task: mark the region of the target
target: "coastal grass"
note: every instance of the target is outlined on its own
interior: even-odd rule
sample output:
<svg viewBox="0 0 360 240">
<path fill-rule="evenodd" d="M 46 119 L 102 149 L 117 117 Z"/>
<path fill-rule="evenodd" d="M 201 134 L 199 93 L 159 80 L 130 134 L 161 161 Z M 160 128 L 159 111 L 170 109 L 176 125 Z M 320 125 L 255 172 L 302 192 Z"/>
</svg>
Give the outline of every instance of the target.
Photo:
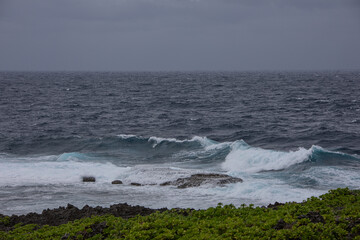
<svg viewBox="0 0 360 240">
<path fill-rule="evenodd" d="M 9 227 L 8 231 L 0 231 L 0 239 L 135 239 L 240 239 L 360 239 L 360 190 L 351 190 L 347 188 L 332 190 L 319 197 L 312 197 L 301 203 L 293 203 L 277 204 L 266 208 L 242 205 L 239 209 L 231 205 L 224 205 L 220 204 L 216 207 L 203 210 L 184 209 L 184 210 L 175 209 L 163 212 L 157 212 L 147 216 L 138 216 L 127 220 L 110 215 L 85 218 L 57 226 L 40 226 L 32 224 L 26 225 L 19 224 Z M 7 225 L 9 220 L 5 217 L 0 219 L 0 224 Z"/>
</svg>

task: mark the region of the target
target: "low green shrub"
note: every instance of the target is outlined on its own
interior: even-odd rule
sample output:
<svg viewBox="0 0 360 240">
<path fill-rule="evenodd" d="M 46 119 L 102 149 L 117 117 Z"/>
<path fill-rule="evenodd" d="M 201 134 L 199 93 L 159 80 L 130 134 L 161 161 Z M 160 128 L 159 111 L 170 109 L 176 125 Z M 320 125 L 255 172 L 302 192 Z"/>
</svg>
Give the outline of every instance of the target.
<svg viewBox="0 0 360 240">
<path fill-rule="evenodd" d="M 158 212 L 147 216 L 138 216 L 127 220 L 109 215 L 105 216 L 95 216 L 78 220 L 59 226 L 16 225 L 9 231 L 0 231 L 0 239 L 135 239 L 247 239 L 360 239 L 360 190 L 335 189 L 319 197 L 312 197 L 301 203 L 288 203 L 271 208 L 248 206 L 243 205 L 237 208 L 232 205 L 222 205 L 204 210 L 193 210 L 189 209 L 179 210 L 170 210 L 162 213 Z M 0 218 L 0 223 L 7 224 L 8 218 Z"/>
</svg>

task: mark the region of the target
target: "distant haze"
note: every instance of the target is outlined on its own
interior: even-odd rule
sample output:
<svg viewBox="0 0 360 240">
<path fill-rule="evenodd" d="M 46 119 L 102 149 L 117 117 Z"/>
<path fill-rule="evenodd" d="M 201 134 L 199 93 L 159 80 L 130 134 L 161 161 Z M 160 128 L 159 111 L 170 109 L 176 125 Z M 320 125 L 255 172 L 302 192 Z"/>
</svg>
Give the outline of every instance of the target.
<svg viewBox="0 0 360 240">
<path fill-rule="evenodd" d="M 227 70 L 233 71 L 258 70 L 360 70 L 360 0 L 354 0 L 60 0 L 0 0 L 0 70 L 88 71 L 120 71 Z"/>
</svg>

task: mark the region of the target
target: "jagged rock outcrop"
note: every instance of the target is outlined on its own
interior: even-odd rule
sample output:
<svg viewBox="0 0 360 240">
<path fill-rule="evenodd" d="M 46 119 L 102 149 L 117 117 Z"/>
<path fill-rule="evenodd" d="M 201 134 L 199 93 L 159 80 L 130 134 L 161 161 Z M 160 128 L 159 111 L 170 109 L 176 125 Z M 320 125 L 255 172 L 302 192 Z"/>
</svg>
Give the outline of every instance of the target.
<svg viewBox="0 0 360 240">
<path fill-rule="evenodd" d="M 165 182 L 159 185 L 164 186 L 166 186 L 171 185 L 179 187 L 177 188 L 182 188 L 197 187 L 206 184 L 211 184 L 215 185 L 222 186 L 226 184 L 242 182 L 244 181 L 240 178 L 232 177 L 228 175 L 224 174 L 205 173 L 201 174 L 194 174 L 189 177 L 181 178 L 176 179 L 178 180 Z"/>
</svg>

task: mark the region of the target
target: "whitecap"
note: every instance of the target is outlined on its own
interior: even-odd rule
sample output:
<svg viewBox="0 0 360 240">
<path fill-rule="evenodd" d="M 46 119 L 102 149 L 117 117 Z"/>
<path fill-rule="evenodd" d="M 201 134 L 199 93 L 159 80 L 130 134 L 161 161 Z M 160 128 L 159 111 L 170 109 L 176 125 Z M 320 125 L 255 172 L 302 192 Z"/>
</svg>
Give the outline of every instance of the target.
<svg viewBox="0 0 360 240">
<path fill-rule="evenodd" d="M 268 150 L 260 148 L 255 147 L 251 147 L 243 141 L 235 141 L 231 146 L 231 152 L 226 156 L 225 160 L 222 164 L 222 168 L 228 171 L 251 172 L 255 172 L 286 169 L 292 165 L 300 163 L 308 160 L 311 155 L 313 151 L 313 147 L 309 149 L 300 148 L 296 151 L 283 152 L 281 151 Z"/>
</svg>

